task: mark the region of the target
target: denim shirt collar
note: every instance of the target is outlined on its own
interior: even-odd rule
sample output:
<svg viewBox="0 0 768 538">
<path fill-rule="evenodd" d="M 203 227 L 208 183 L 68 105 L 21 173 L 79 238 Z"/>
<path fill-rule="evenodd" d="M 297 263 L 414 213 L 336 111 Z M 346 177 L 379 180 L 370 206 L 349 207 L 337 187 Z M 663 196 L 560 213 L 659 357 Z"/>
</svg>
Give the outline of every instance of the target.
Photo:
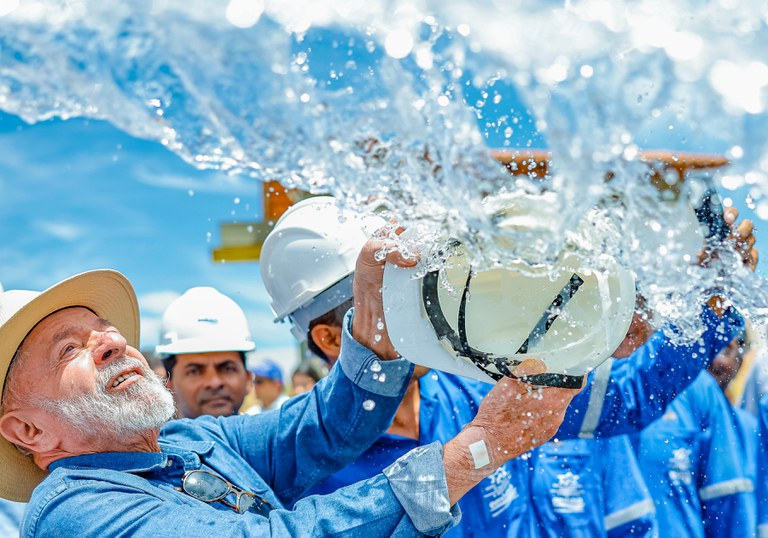
<svg viewBox="0 0 768 538">
<path fill-rule="evenodd" d="M 201 465 L 201 456 L 206 456 L 213 448 L 215 444 L 211 441 L 187 441 L 184 448 L 160 442 L 161 452 L 111 452 L 88 454 L 63 458 L 52 463 L 48 468 L 51 472 L 60 467 L 73 468 L 86 468 L 107 469 L 132 473 L 143 473 L 155 471 L 171 465 L 171 460 L 181 460 L 185 469 L 198 469 Z"/>
</svg>

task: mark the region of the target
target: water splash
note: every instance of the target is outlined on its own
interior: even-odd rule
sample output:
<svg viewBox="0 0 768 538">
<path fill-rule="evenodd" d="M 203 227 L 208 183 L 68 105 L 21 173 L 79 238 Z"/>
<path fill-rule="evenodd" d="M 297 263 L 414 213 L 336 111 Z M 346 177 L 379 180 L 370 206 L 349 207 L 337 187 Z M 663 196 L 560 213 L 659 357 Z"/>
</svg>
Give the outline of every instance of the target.
<svg viewBox="0 0 768 538">
<path fill-rule="evenodd" d="M 333 1 L 247 2 L 236 0 L 214 5 L 200 0 L 140 0 L 131 3 L 51 0 L 12 4 L 0 14 L 0 108 L 30 122 L 82 116 L 107 120 L 132 135 L 159 141 L 196 167 L 218 169 L 337 196 L 360 208 L 382 207 L 424 237 L 459 237 L 479 267 L 523 258 L 533 264 L 553 260 L 564 246 L 574 244 L 598 257 L 608 251 L 638 272 L 641 289 L 662 319 L 684 325 L 691 318 L 690 305 L 700 303 L 712 288 L 725 289 L 733 302 L 747 311 L 767 303 L 763 284 L 745 273 L 731 252 L 720 255 L 721 270 L 702 270 L 693 263 L 674 230 L 674 214 L 660 215 L 658 194 L 649 187 L 639 148 L 659 146 L 724 153 L 733 163 L 726 173 L 712 176 L 720 186 L 744 186 L 759 214 L 768 216 L 768 67 L 763 59 L 768 41 L 765 4 L 756 0 L 681 1 L 673 5 L 657 0 L 622 1 L 500 2 L 373 1 L 364 3 Z M 543 145 L 543 134 L 552 155 L 550 174 L 543 182 L 512 176 L 487 153 L 484 137 L 494 135 L 499 145 L 520 148 Z M 546 191 L 553 196 L 544 227 L 535 233 L 497 225 L 504 204 L 522 192 L 535 197 Z M 588 222 L 599 241 L 576 237 Z"/>
</svg>

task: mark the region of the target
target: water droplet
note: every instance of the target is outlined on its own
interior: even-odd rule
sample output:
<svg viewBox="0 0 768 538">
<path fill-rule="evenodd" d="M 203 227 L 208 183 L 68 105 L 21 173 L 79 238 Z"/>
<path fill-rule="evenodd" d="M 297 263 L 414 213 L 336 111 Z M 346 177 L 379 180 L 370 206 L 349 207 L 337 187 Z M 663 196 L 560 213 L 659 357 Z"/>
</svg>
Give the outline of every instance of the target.
<svg viewBox="0 0 768 538">
<path fill-rule="evenodd" d="M 386 381 L 386 373 L 382 372 L 379 376 L 378 381 L 383 383 L 384 382 Z"/>
<path fill-rule="evenodd" d="M 374 337 L 374 342 L 378 343 L 379 342 L 380 342 L 382 338 L 380 334 L 375 334 Z"/>
<path fill-rule="evenodd" d="M 371 364 L 370 369 L 373 372 L 379 372 L 383 369 L 380 363 L 381 362 L 375 361 Z"/>
<path fill-rule="evenodd" d="M 379 319 L 376 326 L 377 328 L 377 330 L 384 330 L 384 324 L 382 320 L 380 319 Z"/>
<path fill-rule="evenodd" d="M 372 411 L 374 409 L 376 405 L 374 401 L 369 399 L 370 400 L 365 400 L 362 405 L 364 410 L 368 411 Z"/>
</svg>

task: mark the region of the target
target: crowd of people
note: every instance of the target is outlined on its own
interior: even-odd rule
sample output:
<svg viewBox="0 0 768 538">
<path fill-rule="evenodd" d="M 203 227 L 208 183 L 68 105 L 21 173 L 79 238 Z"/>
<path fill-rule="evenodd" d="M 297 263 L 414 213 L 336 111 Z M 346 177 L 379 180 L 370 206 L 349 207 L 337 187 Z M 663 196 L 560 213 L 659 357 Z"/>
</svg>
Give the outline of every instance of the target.
<svg viewBox="0 0 768 538">
<path fill-rule="evenodd" d="M 77 275 L 41 292 L 10 290 L 0 294 L 1 461 L 5 471 L 0 481 L 8 529 L 20 523 L 20 536 L 221 536 L 255 534 L 281 536 L 415 536 L 652 537 L 768 536 L 768 394 L 749 410 L 741 404 L 763 348 L 743 317 L 721 296 L 695 307 L 705 329 L 698 341 L 682 345 L 670 336 L 676 328 L 658 326 L 640 294 L 629 330 L 613 356 L 584 378 L 582 389 L 543 387 L 532 390 L 525 378 L 544 372 L 543 363 L 526 360 L 494 385 L 411 364 L 399 356 L 385 328 L 381 292 L 384 262 L 411 267 L 415 262 L 390 249 L 382 260 L 382 240 L 372 235 L 381 222 L 340 208 L 331 197 L 314 197 L 290 207 L 262 248 L 261 271 L 278 322 L 285 320 L 311 353 L 293 372 L 287 388 L 280 364 L 252 357 L 256 346 L 243 310 L 230 298 L 207 286 L 188 289 L 164 311 L 159 344 L 145 354 L 156 360 L 151 366 L 138 350 L 138 303 L 128 280 L 115 271 L 97 270 Z M 729 209 L 724 216 L 732 230 L 729 241 L 752 270 L 757 262 L 752 225 Z"/>
</svg>

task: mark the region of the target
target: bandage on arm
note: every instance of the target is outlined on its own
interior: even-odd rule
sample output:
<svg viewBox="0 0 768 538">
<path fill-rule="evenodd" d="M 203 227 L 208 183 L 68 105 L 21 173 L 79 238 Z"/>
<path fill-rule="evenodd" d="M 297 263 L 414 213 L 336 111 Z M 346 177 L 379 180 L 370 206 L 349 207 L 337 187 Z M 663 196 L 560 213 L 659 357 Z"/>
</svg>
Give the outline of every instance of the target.
<svg viewBox="0 0 768 538">
<path fill-rule="evenodd" d="M 451 505 L 455 504 L 458 500 L 483 479 L 492 474 L 503 461 L 494 462 L 493 452 L 489 448 L 484 436 L 482 428 L 469 426 L 461 432 L 444 446 L 443 453 L 443 460 Z"/>
</svg>

